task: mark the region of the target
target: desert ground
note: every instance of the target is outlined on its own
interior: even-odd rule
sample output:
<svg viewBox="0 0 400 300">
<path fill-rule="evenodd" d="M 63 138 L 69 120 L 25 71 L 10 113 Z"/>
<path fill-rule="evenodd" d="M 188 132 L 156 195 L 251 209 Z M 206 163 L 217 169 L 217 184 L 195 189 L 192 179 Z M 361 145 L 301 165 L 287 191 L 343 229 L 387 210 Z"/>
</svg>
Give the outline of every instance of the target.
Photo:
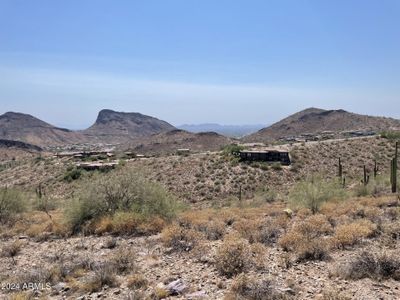
<svg viewBox="0 0 400 300">
<path fill-rule="evenodd" d="M 390 160 L 395 153 L 393 140 L 376 136 L 372 137 L 277 145 L 290 151 L 292 162 L 291 166 L 241 161 L 227 148 L 219 151 L 135 158 L 119 158 L 115 169 L 105 172 L 79 170 L 74 157 L 58 157 L 53 153 L 35 153 L 3 148 L 0 170 L 0 211 L 1 221 L 0 278 L 2 299 L 400 299 L 400 257 L 398 252 L 400 229 L 400 201 L 398 195 L 391 193 L 389 178 Z M 342 165 L 345 184 L 338 179 L 339 157 Z M 363 182 L 364 164 L 369 178 L 368 185 Z M 10 198 L 19 200 L 20 205 L 8 202 Z M 375 162 L 378 168 L 374 175 Z"/>
</svg>

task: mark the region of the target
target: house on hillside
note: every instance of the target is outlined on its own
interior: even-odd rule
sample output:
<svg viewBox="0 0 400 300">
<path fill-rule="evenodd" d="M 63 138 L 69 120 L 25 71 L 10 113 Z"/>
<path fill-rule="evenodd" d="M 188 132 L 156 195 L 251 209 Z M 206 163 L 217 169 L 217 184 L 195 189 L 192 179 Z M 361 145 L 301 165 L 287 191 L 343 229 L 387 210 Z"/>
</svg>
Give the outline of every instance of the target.
<svg viewBox="0 0 400 300">
<path fill-rule="evenodd" d="M 289 152 L 288 151 L 273 149 L 267 149 L 265 150 L 244 150 L 239 152 L 240 159 L 243 161 L 256 161 L 275 162 L 279 162 L 283 165 L 290 165 L 291 161 L 290 160 Z"/>
</svg>

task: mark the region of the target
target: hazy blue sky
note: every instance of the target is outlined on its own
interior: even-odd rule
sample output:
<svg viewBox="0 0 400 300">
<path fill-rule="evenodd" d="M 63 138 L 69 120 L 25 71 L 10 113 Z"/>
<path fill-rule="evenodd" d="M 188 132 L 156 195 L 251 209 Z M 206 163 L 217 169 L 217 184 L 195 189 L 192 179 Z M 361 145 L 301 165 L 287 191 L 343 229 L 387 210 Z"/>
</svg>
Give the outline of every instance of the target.
<svg viewBox="0 0 400 300">
<path fill-rule="evenodd" d="M 164 119 L 174 124 L 209 122 L 228 124 L 259 123 L 271 123 L 295 111 L 311 106 L 326 108 L 343 108 L 355 112 L 390 116 L 400 118 L 400 1 L 336 0 L 332 1 L 316 0 L 270 1 L 210 0 L 106 1 L 0 0 L 0 113 L 15 111 L 30 113 L 56 125 L 72 128 L 83 128 L 93 122 L 100 108 L 108 108 L 124 111 L 137 111 Z"/>
</svg>

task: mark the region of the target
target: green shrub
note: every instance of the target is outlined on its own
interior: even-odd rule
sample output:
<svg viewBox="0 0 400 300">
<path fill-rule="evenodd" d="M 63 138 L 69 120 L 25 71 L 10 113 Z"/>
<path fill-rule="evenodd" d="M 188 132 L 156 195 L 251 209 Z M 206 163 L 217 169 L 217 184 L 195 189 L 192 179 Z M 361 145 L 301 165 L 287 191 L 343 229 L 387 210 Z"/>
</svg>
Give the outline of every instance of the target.
<svg viewBox="0 0 400 300">
<path fill-rule="evenodd" d="M 282 166 L 281 163 L 277 162 L 273 162 L 275 163 L 272 163 L 271 168 L 274 170 L 282 170 Z"/>
<path fill-rule="evenodd" d="M 311 180 L 300 182 L 293 188 L 289 195 L 289 200 L 293 207 L 304 207 L 310 209 L 314 213 L 318 212 L 322 204 L 327 201 L 334 199 L 342 199 L 346 197 L 346 192 L 337 182 L 333 181 L 325 181 L 321 179 L 316 178 L 312 178 Z"/>
<path fill-rule="evenodd" d="M 400 131 L 385 131 L 380 133 L 381 137 L 389 140 L 400 140 Z"/>
<path fill-rule="evenodd" d="M 179 206 L 175 199 L 168 194 L 161 186 L 145 179 L 140 173 L 133 171 L 122 171 L 106 176 L 99 175 L 90 181 L 83 182 L 83 188 L 73 200 L 66 212 L 67 219 L 74 232 L 79 231 L 84 224 L 90 220 L 96 220 L 103 216 L 111 216 L 118 212 L 131 212 L 139 216 L 146 217 L 157 216 L 163 219 L 168 220 L 174 217 Z"/>
<path fill-rule="evenodd" d="M 378 176 L 375 178 L 370 179 L 368 184 L 367 185 L 361 184 L 355 189 L 355 195 L 359 197 L 366 196 L 378 196 L 383 194 L 387 191 L 388 191 L 390 186 L 389 177 Z"/>
<path fill-rule="evenodd" d="M 82 177 L 84 170 L 80 169 L 76 167 L 69 167 L 64 175 L 63 180 L 69 182 L 71 182 L 78 179 Z"/>
<path fill-rule="evenodd" d="M 24 194 L 14 189 L 4 188 L 0 188 L 0 224 L 3 224 L 13 220 L 16 215 L 26 210 L 26 200 Z"/>
<path fill-rule="evenodd" d="M 235 155 L 244 149 L 245 148 L 236 144 L 231 144 L 223 147 L 222 150 L 223 155 L 227 155 L 225 156 L 231 155 Z"/>
</svg>

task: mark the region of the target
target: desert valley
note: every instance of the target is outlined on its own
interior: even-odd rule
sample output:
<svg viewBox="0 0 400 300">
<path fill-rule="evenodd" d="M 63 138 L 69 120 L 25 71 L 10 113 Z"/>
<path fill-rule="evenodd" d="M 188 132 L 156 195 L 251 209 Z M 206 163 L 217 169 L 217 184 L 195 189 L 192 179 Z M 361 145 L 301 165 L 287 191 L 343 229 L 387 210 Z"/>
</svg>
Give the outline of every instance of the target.
<svg viewBox="0 0 400 300">
<path fill-rule="evenodd" d="M 397 142 L 400 137 L 400 120 L 360 115 L 341 110 L 326 110 L 310 108 L 290 116 L 272 125 L 240 138 L 232 138 L 213 132 L 191 132 L 176 128 L 167 122 L 138 113 L 122 113 L 109 110 L 101 110 L 94 124 L 86 130 L 74 131 L 55 127 L 30 115 L 10 112 L 0 116 L 0 297 L 7 299 L 338 299 L 400 299 L 400 256 L 398 252 L 400 231 L 400 202 L 397 177 Z"/>
</svg>

